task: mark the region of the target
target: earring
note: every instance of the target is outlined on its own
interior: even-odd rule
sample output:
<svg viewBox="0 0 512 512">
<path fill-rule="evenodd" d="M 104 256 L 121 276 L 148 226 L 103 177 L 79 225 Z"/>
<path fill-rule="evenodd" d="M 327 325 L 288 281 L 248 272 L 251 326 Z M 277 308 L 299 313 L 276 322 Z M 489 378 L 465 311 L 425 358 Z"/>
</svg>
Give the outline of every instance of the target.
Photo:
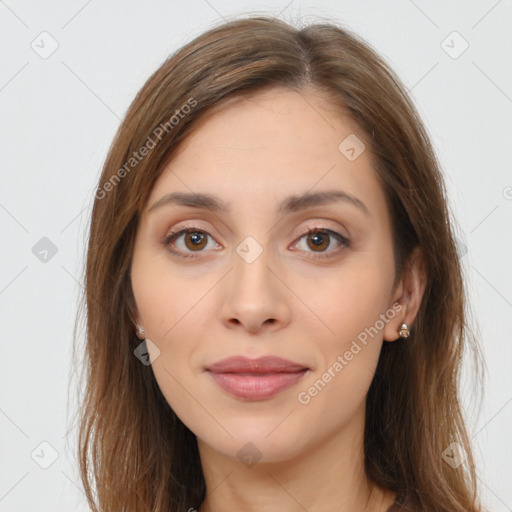
<svg viewBox="0 0 512 512">
<path fill-rule="evenodd" d="M 140 336 L 144 337 L 145 332 L 144 329 L 139 326 L 137 326 L 137 334 Z"/>
<path fill-rule="evenodd" d="M 409 338 L 410 332 L 407 325 L 404 323 L 402 323 L 398 332 L 399 332 L 399 337 L 403 340 Z"/>
</svg>

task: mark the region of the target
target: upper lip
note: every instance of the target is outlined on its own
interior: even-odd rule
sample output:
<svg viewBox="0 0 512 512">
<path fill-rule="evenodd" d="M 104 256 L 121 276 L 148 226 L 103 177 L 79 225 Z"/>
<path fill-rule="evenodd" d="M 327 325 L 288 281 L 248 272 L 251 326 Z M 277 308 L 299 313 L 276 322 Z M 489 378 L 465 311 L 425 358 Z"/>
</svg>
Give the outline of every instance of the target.
<svg viewBox="0 0 512 512">
<path fill-rule="evenodd" d="M 206 370 L 216 373 L 289 373 L 307 370 L 309 367 L 275 356 L 263 356 L 253 359 L 243 356 L 233 356 L 221 360 L 206 367 Z"/>
</svg>

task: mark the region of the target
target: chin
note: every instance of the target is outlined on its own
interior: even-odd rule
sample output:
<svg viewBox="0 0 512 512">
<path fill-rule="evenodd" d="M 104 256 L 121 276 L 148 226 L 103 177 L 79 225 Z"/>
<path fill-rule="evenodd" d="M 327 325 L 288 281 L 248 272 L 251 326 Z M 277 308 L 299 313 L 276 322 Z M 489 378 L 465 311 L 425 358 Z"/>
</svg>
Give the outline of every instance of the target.
<svg viewBox="0 0 512 512">
<path fill-rule="evenodd" d="M 287 462 L 296 457 L 301 453 L 301 447 L 297 443 L 291 442 L 288 444 L 283 444 L 283 439 L 275 440 L 271 441 L 263 436 L 256 438 L 250 436 L 245 438 L 241 437 L 228 443 L 228 446 L 211 447 L 225 456 L 232 459 L 239 461 L 247 467 L 251 467 L 256 464 L 270 464 L 274 463 Z"/>
</svg>

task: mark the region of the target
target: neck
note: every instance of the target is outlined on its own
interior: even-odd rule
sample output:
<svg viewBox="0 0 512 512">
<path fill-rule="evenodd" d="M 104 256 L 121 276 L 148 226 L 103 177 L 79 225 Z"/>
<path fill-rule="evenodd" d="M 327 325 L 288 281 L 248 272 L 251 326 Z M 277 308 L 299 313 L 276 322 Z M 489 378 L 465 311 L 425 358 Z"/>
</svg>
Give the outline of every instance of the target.
<svg viewBox="0 0 512 512">
<path fill-rule="evenodd" d="M 243 510 L 248 512 L 265 510 L 267 512 L 295 512 L 301 509 L 311 512 L 351 512 L 355 510 L 369 512 L 386 512 L 395 499 L 394 493 L 377 487 L 367 480 L 364 465 L 364 453 L 362 429 L 358 428 L 348 432 L 337 433 L 319 444 L 302 451 L 296 457 L 282 461 L 265 462 L 264 457 L 253 466 L 248 467 L 239 461 L 218 452 L 198 439 L 198 444 L 206 485 L 206 497 L 201 506 L 199 512 L 226 512 Z"/>
</svg>

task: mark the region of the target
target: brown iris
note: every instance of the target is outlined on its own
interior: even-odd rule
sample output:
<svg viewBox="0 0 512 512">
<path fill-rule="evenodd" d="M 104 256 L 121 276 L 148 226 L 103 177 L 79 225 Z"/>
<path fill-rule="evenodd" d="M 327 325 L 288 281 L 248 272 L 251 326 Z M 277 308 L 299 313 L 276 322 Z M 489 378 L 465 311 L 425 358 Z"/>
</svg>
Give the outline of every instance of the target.
<svg viewBox="0 0 512 512">
<path fill-rule="evenodd" d="M 316 232 L 311 234 L 307 237 L 308 246 L 317 252 L 321 252 L 315 250 L 319 249 L 322 250 L 328 248 L 330 240 L 329 239 L 329 235 L 326 233 L 320 232 Z"/>
<path fill-rule="evenodd" d="M 207 236 L 203 232 L 197 231 L 192 231 L 185 234 L 185 244 L 187 248 L 194 251 L 203 249 L 207 242 Z M 189 244 L 190 241 L 190 246 Z"/>
</svg>

